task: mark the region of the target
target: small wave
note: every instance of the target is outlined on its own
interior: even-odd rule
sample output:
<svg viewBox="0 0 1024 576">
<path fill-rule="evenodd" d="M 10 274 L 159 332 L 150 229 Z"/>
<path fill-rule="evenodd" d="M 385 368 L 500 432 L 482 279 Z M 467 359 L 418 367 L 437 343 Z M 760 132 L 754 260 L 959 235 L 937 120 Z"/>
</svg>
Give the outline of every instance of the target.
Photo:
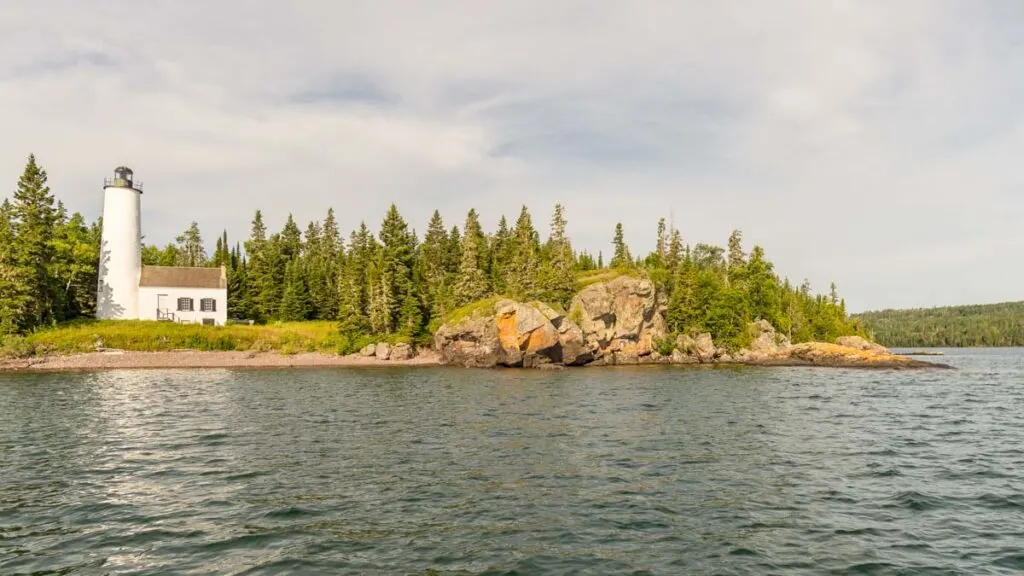
<svg viewBox="0 0 1024 576">
<path fill-rule="evenodd" d="M 916 511 L 923 511 L 942 508 L 946 506 L 943 499 L 931 496 L 915 491 L 906 491 L 900 493 L 889 499 L 889 502 L 882 507 L 889 508 L 903 508 Z"/>
<path fill-rule="evenodd" d="M 1024 570 L 1024 553 L 1018 553 L 1005 556 L 993 561 L 993 565 L 1003 568 L 1009 568 L 1017 570 Z"/>
<path fill-rule="evenodd" d="M 979 502 L 987 507 L 995 509 L 1014 510 L 1019 510 L 1024 509 L 1024 495 L 1020 494 L 1008 495 L 985 494 L 977 498 Z"/>
<path fill-rule="evenodd" d="M 732 550 L 727 554 L 733 556 L 756 557 L 761 555 L 757 551 L 746 548 L 740 547 Z"/>
</svg>

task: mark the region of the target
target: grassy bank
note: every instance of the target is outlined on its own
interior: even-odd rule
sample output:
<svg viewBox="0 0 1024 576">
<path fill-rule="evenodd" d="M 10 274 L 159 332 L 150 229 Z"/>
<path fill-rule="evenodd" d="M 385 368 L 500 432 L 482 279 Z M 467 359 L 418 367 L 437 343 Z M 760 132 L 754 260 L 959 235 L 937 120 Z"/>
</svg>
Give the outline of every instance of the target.
<svg viewBox="0 0 1024 576">
<path fill-rule="evenodd" d="M 9 337 L 0 342 L 0 356 L 17 357 L 51 354 L 69 354 L 95 351 L 98 345 L 107 348 L 135 351 L 168 351 L 182 349 L 209 351 L 271 351 L 287 354 L 307 352 L 347 353 L 363 342 L 351 342 L 339 335 L 337 325 L 332 322 L 302 322 L 280 323 L 258 326 L 236 325 L 221 327 L 146 321 L 77 321 L 53 328 L 40 330 L 25 336 Z"/>
</svg>

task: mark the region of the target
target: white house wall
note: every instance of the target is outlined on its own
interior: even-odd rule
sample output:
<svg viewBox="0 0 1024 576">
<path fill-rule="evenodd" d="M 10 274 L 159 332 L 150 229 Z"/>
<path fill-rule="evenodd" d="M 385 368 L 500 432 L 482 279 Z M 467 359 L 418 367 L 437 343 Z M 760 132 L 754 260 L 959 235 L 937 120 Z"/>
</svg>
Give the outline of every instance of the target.
<svg viewBox="0 0 1024 576">
<path fill-rule="evenodd" d="M 194 288 L 152 287 L 139 287 L 139 320 L 158 320 L 157 313 L 158 307 L 167 309 L 175 315 L 175 321 L 201 324 L 203 319 L 212 317 L 217 325 L 225 325 L 227 318 L 227 289 L 204 289 Z M 188 297 L 193 299 L 193 312 L 177 312 L 177 300 L 182 297 Z M 212 298 L 216 300 L 216 312 L 204 312 L 200 311 L 202 298 Z"/>
</svg>

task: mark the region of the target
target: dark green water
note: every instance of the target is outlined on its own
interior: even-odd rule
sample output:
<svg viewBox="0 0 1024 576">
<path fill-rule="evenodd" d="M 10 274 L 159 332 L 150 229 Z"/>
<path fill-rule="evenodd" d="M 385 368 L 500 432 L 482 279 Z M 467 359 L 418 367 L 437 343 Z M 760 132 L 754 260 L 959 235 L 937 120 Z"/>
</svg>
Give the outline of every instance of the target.
<svg viewBox="0 0 1024 576">
<path fill-rule="evenodd" d="M 1021 574 L 1024 570 L 1024 352 L 990 351 L 954 352 L 942 359 L 960 371 L 884 372 L 813 369 L 589 369 L 558 372 L 427 369 L 271 371 L 150 371 L 0 376 L 0 574 Z"/>
</svg>

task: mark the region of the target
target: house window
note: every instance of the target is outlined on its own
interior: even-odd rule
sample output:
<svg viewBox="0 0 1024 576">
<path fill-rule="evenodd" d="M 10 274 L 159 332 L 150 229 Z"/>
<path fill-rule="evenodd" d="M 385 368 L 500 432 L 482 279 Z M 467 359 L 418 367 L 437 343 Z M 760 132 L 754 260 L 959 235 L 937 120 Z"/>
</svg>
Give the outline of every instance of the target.
<svg viewBox="0 0 1024 576">
<path fill-rule="evenodd" d="M 216 312 L 216 300 L 212 298 L 203 298 L 200 302 L 200 310 L 203 312 Z"/>
<path fill-rule="evenodd" d="M 194 302 L 192 298 L 185 297 L 177 298 L 177 312 L 189 312 L 194 311 Z"/>
</svg>

